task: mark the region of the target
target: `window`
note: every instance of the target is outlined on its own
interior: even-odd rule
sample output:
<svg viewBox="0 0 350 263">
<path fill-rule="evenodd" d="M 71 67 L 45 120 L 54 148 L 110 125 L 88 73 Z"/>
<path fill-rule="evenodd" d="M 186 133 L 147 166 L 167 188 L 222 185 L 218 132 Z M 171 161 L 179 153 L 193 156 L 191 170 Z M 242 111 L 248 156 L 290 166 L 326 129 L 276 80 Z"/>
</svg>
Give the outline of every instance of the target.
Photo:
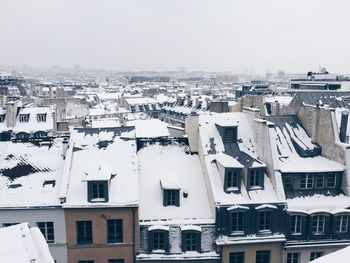
<svg viewBox="0 0 350 263">
<path fill-rule="evenodd" d="M 340 215 L 342 216 L 337 216 L 335 217 L 336 221 L 336 227 L 335 231 L 338 233 L 346 233 L 348 230 L 348 219 L 349 217 L 345 215 Z"/>
<path fill-rule="evenodd" d="M 184 251 L 200 251 L 200 232 L 185 232 L 183 236 L 184 238 Z"/>
<path fill-rule="evenodd" d="M 269 211 L 261 211 L 263 212 L 259 212 L 259 231 L 271 231 L 271 212 Z"/>
<path fill-rule="evenodd" d="M 293 180 L 292 176 L 286 176 L 284 179 L 284 186 L 286 190 L 291 190 L 293 187 Z"/>
<path fill-rule="evenodd" d="M 19 117 L 19 121 L 22 122 L 28 122 L 29 120 L 29 114 L 20 114 Z"/>
<path fill-rule="evenodd" d="M 49 243 L 53 243 L 55 242 L 54 235 L 54 223 L 52 222 L 37 222 L 37 226 L 40 230 L 45 238 L 48 244 Z"/>
<path fill-rule="evenodd" d="M 229 263 L 244 263 L 244 257 L 245 253 L 243 252 L 233 252 L 235 253 L 230 253 L 229 258 Z"/>
<path fill-rule="evenodd" d="M 29 138 L 29 134 L 25 132 L 20 132 L 16 134 L 16 138 L 19 139 L 24 139 Z"/>
<path fill-rule="evenodd" d="M 326 184 L 327 188 L 335 188 L 336 186 L 336 174 L 334 173 L 327 173 L 326 180 Z"/>
<path fill-rule="evenodd" d="M 249 169 L 249 186 L 250 188 L 255 187 L 263 187 L 262 172 L 260 169 Z"/>
<path fill-rule="evenodd" d="M 313 178 L 314 180 L 313 174 L 303 174 L 302 176 L 301 174 L 300 187 L 302 189 L 312 189 L 313 187 Z"/>
<path fill-rule="evenodd" d="M 46 122 L 46 114 L 37 114 L 37 122 Z"/>
<path fill-rule="evenodd" d="M 0 123 L 4 122 L 5 118 L 5 114 L 1 114 L 0 117 Z"/>
<path fill-rule="evenodd" d="M 107 237 L 108 243 L 122 243 L 123 241 L 123 220 L 121 219 L 115 219 L 111 220 L 107 220 Z"/>
<path fill-rule="evenodd" d="M 225 143 L 231 143 L 236 142 L 237 138 L 236 140 L 236 129 L 235 127 L 231 127 L 229 128 L 224 128 L 224 132 L 223 141 Z"/>
<path fill-rule="evenodd" d="M 91 202 L 108 202 L 108 186 L 107 181 L 89 181 L 88 184 L 88 201 Z"/>
<path fill-rule="evenodd" d="M 153 235 L 153 250 L 165 250 L 165 232 L 161 231 L 157 231 L 152 233 Z"/>
<path fill-rule="evenodd" d="M 323 189 L 324 187 L 324 174 L 320 173 L 315 175 L 316 187 L 318 189 Z"/>
<path fill-rule="evenodd" d="M 270 261 L 270 250 L 264 250 L 260 251 L 256 251 L 256 263 L 269 263 Z"/>
<path fill-rule="evenodd" d="M 287 253 L 287 263 L 299 263 L 299 253 Z"/>
<path fill-rule="evenodd" d="M 239 180 L 238 171 L 232 170 L 228 170 L 226 174 L 227 184 L 227 189 L 232 188 L 239 188 Z"/>
<path fill-rule="evenodd" d="M 174 190 L 164 189 L 164 196 L 163 205 L 166 206 L 179 206 L 179 190 Z"/>
<path fill-rule="evenodd" d="M 80 245 L 88 244 L 92 244 L 92 221 L 78 221 L 76 222 L 77 236 L 77 244 Z"/>
<path fill-rule="evenodd" d="M 110 259 L 109 258 L 108 263 L 123 263 L 126 261 L 123 259 Z"/>
<path fill-rule="evenodd" d="M 232 233 L 239 232 L 243 232 L 243 213 L 241 212 L 235 212 L 231 213 L 231 231 Z"/>
<path fill-rule="evenodd" d="M 38 131 L 34 133 L 34 137 L 36 138 L 40 138 L 47 137 L 47 132 L 42 131 Z"/>
<path fill-rule="evenodd" d="M 325 216 L 321 215 L 317 215 L 319 216 L 312 216 L 312 233 L 315 234 L 324 234 L 325 230 Z"/>
<path fill-rule="evenodd" d="M 292 215 L 290 219 L 291 219 L 290 232 L 290 233 L 294 235 L 303 233 L 302 232 L 302 221 L 303 217 L 300 215 Z"/>
<path fill-rule="evenodd" d="M 94 263 L 94 260 L 79 260 L 78 263 Z"/>
<path fill-rule="evenodd" d="M 323 252 L 311 252 L 310 255 L 310 261 L 314 260 L 322 256 L 323 256 Z"/>
</svg>

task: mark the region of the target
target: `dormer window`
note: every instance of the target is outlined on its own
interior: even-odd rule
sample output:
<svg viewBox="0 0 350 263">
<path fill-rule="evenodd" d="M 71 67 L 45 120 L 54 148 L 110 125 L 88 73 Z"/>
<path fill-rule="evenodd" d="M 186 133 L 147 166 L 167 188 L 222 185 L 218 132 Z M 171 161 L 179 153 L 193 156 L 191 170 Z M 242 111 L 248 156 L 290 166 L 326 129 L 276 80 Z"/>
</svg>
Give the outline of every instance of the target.
<svg viewBox="0 0 350 263">
<path fill-rule="evenodd" d="M 37 114 L 37 122 L 46 122 L 46 113 L 44 114 Z"/>
<path fill-rule="evenodd" d="M 248 177 L 249 175 L 248 182 L 249 188 L 250 190 L 259 189 L 264 187 L 264 170 L 262 169 L 252 169 L 252 168 L 248 170 Z"/>
<path fill-rule="evenodd" d="M 106 181 L 89 181 L 88 184 L 88 202 L 108 202 L 108 182 Z"/>
<path fill-rule="evenodd" d="M 177 189 L 164 189 L 163 192 L 163 205 L 166 206 L 180 206 L 179 195 L 179 190 Z"/>
<path fill-rule="evenodd" d="M 228 192 L 239 192 L 240 190 L 241 173 L 240 169 L 225 169 L 225 191 Z"/>
<path fill-rule="evenodd" d="M 223 130 L 223 142 L 226 143 L 235 143 L 237 140 L 237 127 L 225 127 Z"/>
<path fill-rule="evenodd" d="M 4 122 L 5 118 L 5 114 L 0 114 L 0 123 Z"/>
<path fill-rule="evenodd" d="M 19 117 L 19 122 L 28 122 L 29 120 L 29 114 L 20 114 Z"/>
</svg>

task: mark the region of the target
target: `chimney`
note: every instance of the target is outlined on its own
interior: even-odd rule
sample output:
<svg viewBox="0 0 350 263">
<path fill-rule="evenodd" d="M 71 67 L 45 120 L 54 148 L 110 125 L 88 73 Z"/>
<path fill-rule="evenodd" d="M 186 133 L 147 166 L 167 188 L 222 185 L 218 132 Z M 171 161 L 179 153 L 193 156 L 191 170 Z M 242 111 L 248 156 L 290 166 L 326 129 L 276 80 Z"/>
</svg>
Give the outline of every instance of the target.
<svg viewBox="0 0 350 263">
<path fill-rule="evenodd" d="M 340 130 L 339 137 L 341 142 L 346 143 L 347 131 L 348 119 L 349 111 L 345 110 L 344 109 L 341 113 L 341 117 Z"/>
<path fill-rule="evenodd" d="M 7 104 L 5 105 L 6 109 L 6 124 L 8 128 L 14 127 L 16 122 L 17 113 L 18 109 L 18 101 L 10 101 L 5 103 Z"/>
</svg>

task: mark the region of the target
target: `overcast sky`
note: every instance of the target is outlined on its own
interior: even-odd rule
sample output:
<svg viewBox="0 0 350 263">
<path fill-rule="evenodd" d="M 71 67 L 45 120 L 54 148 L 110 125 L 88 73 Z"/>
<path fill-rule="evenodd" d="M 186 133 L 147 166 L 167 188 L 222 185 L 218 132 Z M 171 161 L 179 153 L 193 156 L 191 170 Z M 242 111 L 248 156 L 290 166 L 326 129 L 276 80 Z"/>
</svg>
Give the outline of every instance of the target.
<svg viewBox="0 0 350 263">
<path fill-rule="evenodd" d="M 320 64 L 333 73 L 350 73 L 350 0 L 344 0 L 121 0 L 0 0 L 0 65 L 6 65 L 42 67 L 55 65 L 69 67 L 77 64 L 83 67 L 123 70 L 175 70 L 179 67 L 185 67 L 190 70 L 224 71 L 241 72 L 247 68 L 257 73 L 263 73 L 267 70 L 283 69 L 289 72 L 303 72 L 309 70 L 318 70 Z"/>
</svg>

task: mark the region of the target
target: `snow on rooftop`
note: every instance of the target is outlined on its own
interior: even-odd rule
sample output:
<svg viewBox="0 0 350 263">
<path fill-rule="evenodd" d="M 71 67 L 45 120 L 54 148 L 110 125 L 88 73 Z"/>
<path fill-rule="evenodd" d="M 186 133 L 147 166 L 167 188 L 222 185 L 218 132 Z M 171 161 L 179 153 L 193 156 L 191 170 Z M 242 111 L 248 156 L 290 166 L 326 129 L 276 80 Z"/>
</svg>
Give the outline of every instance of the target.
<svg viewBox="0 0 350 263">
<path fill-rule="evenodd" d="M 17 117 L 16 123 L 12 131 L 16 133 L 21 132 L 25 132 L 30 133 L 38 131 L 44 131 L 48 132 L 53 130 L 54 126 L 52 112 L 53 114 L 53 110 L 52 107 L 28 107 L 24 108 L 21 108 Z M 22 114 L 26 115 L 30 115 L 29 116 L 28 122 L 22 122 L 20 121 L 20 117 Z M 46 120 L 44 121 L 38 121 L 38 114 L 42 114 L 46 116 Z"/>
<path fill-rule="evenodd" d="M 59 189 L 64 161 L 62 156 L 63 150 L 63 139 L 58 138 L 50 142 L 41 143 L 41 145 L 32 143 L 10 142 L 1 142 L 1 149 L 4 145 L 6 149 L 2 151 L 0 157 L 0 203 L 1 207 L 27 207 L 48 206 L 59 205 Z"/>
<path fill-rule="evenodd" d="M 125 99 L 129 105 L 144 104 L 153 104 L 158 102 L 155 99 L 151 98 L 144 97 L 140 97 L 138 98 L 127 98 Z"/>
<path fill-rule="evenodd" d="M 125 206 L 138 204 L 138 180 L 137 167 L 136 144 L 133 127 L 121 127 L 117 128 L 82 128 L 74 129 L 71 135 L 71 142 L 70 147 L 74 147 L 70 163 L 70 167 L 66 169 L 65 178 L 67 190 L 65 207 L 94 206 Z M 87 199 L 87 181 L 94 181 L 96 180 L 104 180 L 108 181 L 109 193 L 109 201 L 106 203 L 89 203 Z"/>
<path fill-rule="evenodd" d="M 202 172 L 200 161 L 198 155 L 191 155 L 186 153 L 185 146 L 173 145 L 163 146 L 156 144 L 143 148 L 138 152 L 139 164 L 140 191 L 140 205 L 139 210 L 141 222 L 152 221 L 161 221 L 161 224 L 168 224 L 176 222 L 181 224 L 204 223 L 213 223 L 213 216 L 210 209 Z M 180 206 L 163 206 L 163 194 L 160 182 L 165 180 L 171 181 L 176 180 L 176 185 L 181 188 L 180 193 Z M 185 199 L 183 193 L 188 192 L 188 196 Z"/>
<path fill-rule="evenodd" d="M 331 263 L 340 262 L 338 263 L 345 262 L 343 261 L 350 258 L 350 257 L 350 246 L 344 248 L 328 254 L 309 262 L 316 263 Z"/>
<path fill-rule="evenodd" d="M 270 103 L 277 102 L 282 106 L 287 106 L 292 101 L 293 97 L 293 96 L 286 95 L 284 96 L 281 95 L 277 96 L 272 96 L 266 95 L 268 96 L 264 96 L 264 99 L 265 103 Z"/>
<path fill-rule="evenodd" d="M 214 160 L 220 161 L 227 167 L 236 167 L 238 160 L 234 158 L 231 159 L 226 157 L 224 144 L 217 127 L 216 124 L 223 122 L 228 126 L 230 123 L 238 125 L 238 140 L 239 150 L 251 156 L 253 161 L 251 167 L 265 167 L 266 165 L 255 158 L 257 158 L 253 129 L 246 114 L 241 112 L 235 112 L 233 113 L 214 113 L 207 115 L 199 115 L 199 123 L 200 139 L 204 154 L 205 165 L 206 165 L 213 195 L 215 202 L 219 205 L 230 205 L 250 203 L 276 203 L 280 201 L 273 188 L 270 178 L 266 175 L 264 175 L 264 189 L 256 189 L 248 192 L 242 180 L 241 183 L 241 193 L 226 193 L 223 188 L 223 182 L 217 165 Z M 243 166 L 241 163 L 239 167 Z"/>
<path fill-rule="evenodd" d="M 55 263 L 51 255 L 47 244 L 43 236 L 40 231 L 37 227 L 29 228 L 28 223 L 24 223 L 2 228 L 0 230 L 0 262 L 17 263 L 27 262 L 48 263 Z"/>
<path fill-rule="evenodd" d="M 288 211 L 293 212 L 298 212 L 298 211 L 306 213 L 313 213 L 318 212 L 314 209 L 316 208 L 326 212 L 332 213 L 332 214 L 340 212 L 344 212 L 346 208 L 350 207 L 350 201 L 349 197 L 342 194 L 335 196 L 328 196 L 320 194 L 315 194 L 311 196 L 296 197 L 291 199 L 287 199 L 288 205 Z"/>
<path fill-rule="evenodd" d="M 283 173 L 291 173 L 296 172 L 300 173 L 304 172 L 327 172 L 342 171 L 346 168 L 341 164 L 318 155 L 311 157 L 301 157 L 295 147 L 296 143 L 303 151 L 313 151 L 316 146 L 311 140 L 311 139 L 300 125 L 293 127 L 290 124 L 286 123 L 284 128 L 277 126 L 269 128 L 270 140 L 272 144 L 272 155 L 274 160 L 275 170 L 279 170 Z"/>
<path fill-rule="evenodd" d="M 136 132 L 136 137 L 139 138 L 146 138 L 165 137 L 169 137 L 169 133 L 168 128 L 167 129 L 168 124 L 158 119 L 148 119 L 146 120 L 138 120 L 128 121 L 127 124 L 129 126 L 135 126 Z"/>
</svg>

